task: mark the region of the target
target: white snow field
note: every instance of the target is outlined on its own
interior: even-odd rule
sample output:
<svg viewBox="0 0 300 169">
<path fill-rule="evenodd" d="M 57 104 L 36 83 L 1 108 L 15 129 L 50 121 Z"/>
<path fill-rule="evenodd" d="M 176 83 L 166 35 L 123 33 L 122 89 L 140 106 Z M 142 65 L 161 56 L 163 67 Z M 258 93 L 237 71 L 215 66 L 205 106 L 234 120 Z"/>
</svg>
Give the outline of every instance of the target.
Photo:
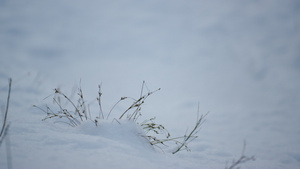
<svg viewBox="0 0 300 169">
<path fill-rule="evenodd" d="M 241 156 L 243 142 L 247 141 L 245 155 L 250 156 L 254 155 L 256 159 L 240 165 L 242 169 L 300 169 L 300 4 L 298 0 L 266 0 L 262 1 L 242 0 L 213 0 L 209 1 L 199 0 L 182 1 L 178 0 L 153 0 L 149 1 L 125 0 L 104 1 L 100 0 L 0 0 L 0 85 L 1 125 L 3 119 L 8 91 L 8 79 L 12 77 L 12 89 L 8 114 L 9 132 L 0 148 L 0 168 L 21 169 L 63 169 L 134 168 L 223 169 Z M 139 98 L 143 79 L 150 90 L 162 89 L 148 98 L 142 107 L 140 121 L 156 117 L 156 122 L 165 126 L 174 138 L 193 128 L 196 121 L 198 102 L 200 115 L 208 113 L 196 139 L 189 144 L 190 152 L 183 151 L 173 154 L 168 151 L 162 152 L 159 148 L 150 146 L 145 138 L 142 129 L 134 123 L 123 120 L 119 123 L 115 121 L 131 102 L 125 102 L 117 106 L 111 114 L 109 119 L 101 121 L 97 127 L 88 121 L 77 127 L 71 127 L 58 122 L 54 119 L 42 121 L 46 114 L 32 105 L 43 107 L 47 104 L 52 105 L 52 97 L 43 99 L 52 94 L 54 88 L 59 88 L 71 97 L 73 89 L 80 81 L 85 98 L 90 106 L 92 116 L 98 116 L 99 109 L 96 99 L 98 95 L 98 85 L 102 84 L 102 104 L 105 115 L 122 96 Z"/>
</svg>

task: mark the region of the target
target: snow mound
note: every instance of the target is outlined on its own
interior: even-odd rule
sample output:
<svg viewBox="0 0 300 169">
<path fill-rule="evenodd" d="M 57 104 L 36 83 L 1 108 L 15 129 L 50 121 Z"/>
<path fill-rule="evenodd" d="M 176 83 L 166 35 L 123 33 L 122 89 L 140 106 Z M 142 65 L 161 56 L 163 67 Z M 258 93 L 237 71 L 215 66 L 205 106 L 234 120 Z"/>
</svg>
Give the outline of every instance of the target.
<svg viewBox="0 0 300 169">
<path fill-rule="evenodd" d="M 103 145 L 109 143 L 111 147 L 112 146 L 116 148 L 122 149 L 125 144 L 127 148 L 142 149 L 142 150 L 147 149 L 153 152 L 153 148 L 150 144 L 146 137 L 146 135 L 139 125 L 132 121 L 124 120 L 114 120 L 113 122 L 109 121 L 102 121 L 96 126 L 93 122 L 87 121 L 81 124 L 78 128 L 77 133 L 79 134 L 86 135 L 92 137 L 97 137 L 98 143 L 96 144 Z"/>
<path fill-rule="evenodd" d="M 153 148 L 145 137 L 145 134 L 141 127 L 134 122 L 124 120 L 116 121 L 101 121 L 97 127 L 93 122 L 89 121 L 82 122 L 80 126 L 75 127 L 63 126 L 51 123 L 42 123 L 36 126 L 29 131 L 24 131 L 10 136 L 14 140 L 23 140 L 22 145 L 13 150 L 13 160 L 14 168 L 49 169 L 57 168 L 72 169 L 84 169 L 88 168 L 92 169 L 105 168 L 120 168 L 122 166 L 125 168 L 163 168 L 168 167 L 168 163 L 163 166 L 161 165 L 169 158 Z"/>
</svg>

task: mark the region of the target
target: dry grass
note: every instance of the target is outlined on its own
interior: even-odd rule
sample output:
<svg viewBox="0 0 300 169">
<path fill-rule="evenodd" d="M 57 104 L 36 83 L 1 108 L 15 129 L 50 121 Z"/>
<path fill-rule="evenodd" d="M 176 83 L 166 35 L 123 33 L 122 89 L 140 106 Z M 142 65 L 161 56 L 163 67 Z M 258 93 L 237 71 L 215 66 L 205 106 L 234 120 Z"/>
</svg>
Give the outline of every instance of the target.
<svg viewBox="0 0 300 169">
<path fill-rule="evenodd" d="M 246 141 L 244 141 L 243 149 L 240 157 L 238 160 L 233 160 L 230 166 L 229 167 L 226 165 L 225 169 L 240 169 L 239 165 L 240 165 L 249 161 L 255 161 L 255 157 L 253 156 L 249 157 L 245 155 L 246 143 Z"/>
<path fill-rule="evenodd" d="M 10 169 L 12 168 L 11 156 L 10 143 L 8 135 L 9 127 L 11 125 L 7 124 L 8 109 L 9 107 L 10 96 L 12 83 L 12 79 L 10 77 L 9 82 L 8 96 L 7 98 L 6 109 L 4 114 L 4 118 L 3 120 L 1 129 L 0 134 L 0 148 L 4 139 L 6 142 L 6 146 L 7 168 Z"/>
<path fill-rule="evenodd" d="M 82 89 L 80 84 L 77 93 L 78 101 L 74 101 L 60 90 L 61 89 L 55 88 L 54 93 L 45 98 L 46 99 L 53 95 L 53 103 L 57 107 L 55 112 L 51 107 L 46 104 L 45 109 L 44 109 L 35 105 L 33 105 L 42 111 L 47 115 L 43 120 L 56 119 L 55 123 L 64 123 L 70 126 L 75 127 L 81 124 L 82 121 L 90 120 L 92 122 L 97 126 L 102 120 L 106 120 L 113 115 L 113 111 L 118 104 L 123 101 L 128 99 L 133 101 L 124 111 L 119 117 L 113 117 L 114 120 L 120 119 L 124 119 L 133 121 L 140 125 L 146 134 L 145 138 L 146 137 L 151 145 L 158 147 L 163 146 L 167 146 L 171 142 L 175 143 L 179 147 L 172 153 L 174 154 L 182 150 L 190 150 L 187 145 L 193 140 L 199 136 L 195 135 L 198 133 L 199 129 L 203 122 L 206 115 L 202 115 L 198 118 L 194 127 L 192 131 L 180 137 L 176 137 L 172 138 L 170 133 L 168 131 L 162 124 L 157 124 L 154 117 L 148 120 L 144 120 L 141 124 L 137 121 L 141 115 L 141 109 L 147 98 L 156 92 L 160 90 L 160 88 L 151 92 L 143 80 L 139 98 L 135 99 L 130 97 L 121 97 L 112 107 L 106 116 L 102 108 L 102 94 L 101 85 L 98 85 L 99 90 L 97 100 L 99 107 L 99 115 L 93 118 L 89 110 L 89 106 L 85 101 Z M 66 104 L 63 104 L 63 102 L 67 102 L 71 107 L 65 107 Z M 165 136 L 162 138 L 157 138 L 158 134 L 160 136 Z"/>
<path fill-rule="evenodd" d="M 160 148 L 162 151 L 165 146 L 169 147 L 169 143 L 177 145 L 172 153 L 173 154 L 177 153 L 183 150 L 190 151 L 188 144 L 198 137 L 198 133 L 202 124 L 205 120 L 205 117 L 209 114 L 201 115 L 199 117 L 199 106 L 198 104 L 197 119 L 193 129 L 189 132 L 187 131 L 183 136 L 177 137 L 172 137 L 168 130 L 161 124 L 157 124 L 155 121 L 155 117 L 148 120 L 145 120 L 140 123 L 139 124 L 138 120 L 141 115 L 141 109 L 147 98 L 156 92 L 160 90 L 160 88 L 151 92 L 149 89 L 144 81 L 141 88 L 139 99 L 135 99 L 130 97 L 122 97 L 115 103 L 107 114 L 103 112 L 102 105 L 102 92 L 101 85 L 98 85 L 99 90 L 97 100 L 99 107 L 99 115 L 93 118 L 89 110 L 89 106 L 86 102 L 84 98 L 83 92 L 80 85 L 77 92 L 78 100 L 74 101 L 57 88 L 55 89 L 53 94 L 45 98 L 45 99 L 53 95 L 53 103 L 58 107 L 58 111 L 53 111 L 51 107 L 47 105 L 45 110 L 35 105 L 47 115 L 43 120 L 54 119 L 52 118 L 59 119 L 54 123 L 64 123 L 70 126 L 75 127 L 81 124 L 82 121 L 88 120 L 95 124 L 96 126 L 101 123 L 102 120 L 107 120 L 114 114 L 113 112 L 116 106 L 121 102 L 128 99 L 133 101 L 124 111 L 119 117 L 114 116 L 112 119 L 115 121 L 119 122 L 120 119 L 124 119 L 136 122 L 144 131 L 146 135 L 142 136 L 148 140 L 150 145 Z M 236 161 L 232 161 L 232 165 L 224 169 L 237 169 L 239 165 L 246 162 L 254 159 L 254 157 L 248 157 L 244 155 L 245 147 L 245 143 L 244 148 L 241 157 Z M 67 104 L 62 104 L 63 100 L 71 105 L 71 109 L 63 106 Z"/>
<path fill-rule="evenodd" d="M 6 108 L 5 112 L 2 126 L 0 134 L 0 147 L 4 139 L 8 132 L 9 127 L 10 126 L 5 123 L 7 123 L 7 119 L 9 104 L 11 89 L 12 80 L 10 77 L 9 82 L 9 88 L 7 100 Z"/>
</svg>

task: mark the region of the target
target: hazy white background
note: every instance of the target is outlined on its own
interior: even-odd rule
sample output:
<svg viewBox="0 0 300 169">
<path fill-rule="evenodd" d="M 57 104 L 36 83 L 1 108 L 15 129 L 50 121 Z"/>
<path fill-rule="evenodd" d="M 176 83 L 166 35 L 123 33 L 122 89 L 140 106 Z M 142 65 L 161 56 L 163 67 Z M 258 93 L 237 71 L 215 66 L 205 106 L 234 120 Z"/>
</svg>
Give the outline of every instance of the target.
<svg viewBox="0 0 300 169">
<path fill-rule="evenodd" d="M 138 97 L 143 79 L 151 90 L 162 88 L 162 90 L 150 97 L 143 110 L 145 117 L 155 117 L 173 132 L 184 133 L 187 127 L 191 128 L 196 118 L 197 106 L 200 102 L 200 113 L 211 111 L 200 133 L 200 139 L 190 147 L 196 146 L 193 152 L 181 155 L 199 162 L 199 166 L 205 163 L 223 163 L 239 155 L 242 147 L 243 140 L 247 140 L 247 154 L 256 156 L 257 160 L 247 165 L 251 168 L 299 168 L 300 164 L 300 28 L 300 3 L 296 0 L 276 0 L 254 1 L 250 0 L 176 1 L 138 1 L 54 0 L 48 1 L 30 0 L 26 1 L 16 0 L 0 0 L 0 79 L 1 105 L 5 105 L 8 78 L 13 77 L 13 85 L 10 110 L 10 119 L 12 125 L 28 127 L 43 118 L 43 114 L 32 108 L 32 104 L 40 104 L 43 98 L 52 93 L 55 87 L 59 87 L 67 93 L 71 93 L 73 87 L 81 79 L 86 98 L 92 102 L 97 96 L 97 85 L 102 83 L 104 106 L 107 111 L 121 96 Z M 22 140 L 15 140 L 11 139 L 14 145 L 22 145 Z M 11 130 L 12 136 L 14 131 L 13 126 Z"/>
</svg>

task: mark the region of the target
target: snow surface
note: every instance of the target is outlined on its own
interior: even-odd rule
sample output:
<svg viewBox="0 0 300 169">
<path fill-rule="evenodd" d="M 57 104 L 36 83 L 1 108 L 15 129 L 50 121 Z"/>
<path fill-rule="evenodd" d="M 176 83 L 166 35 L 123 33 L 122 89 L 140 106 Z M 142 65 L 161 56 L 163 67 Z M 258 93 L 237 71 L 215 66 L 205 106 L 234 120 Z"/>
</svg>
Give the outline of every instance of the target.
<svg viewBox="0 0 300 169">
<path fill-rule="evenodd" d="M 257 160 L 241 166 L 246 169 L 293 169 L 300 168 L 300 46 L 300 5 L 298 0 L 274 0 L 254 1 L 248 0 L 178 1 L 165 1 L 153 0 L 149 1 L 55 0 L 0 0 L 0 102 L 2 113 L 5 108 L 9 77 L 13 77 L 13 82 L 9 112 L 10 131 L 8 137 L 10 144 L 12 168 L 48 169 L 57 168 L 216 168 L 225 168 L 225 163 L 238 158 L 242 150 L 243 140 L 247 140 L 246 155 L 255 155 Z M 199 134 L 199 138 L 190 144 L 191 152 L 183 152 L 173 155 L 151 148 L 145 142 L 138 127 L 131 123 L 124 122 L 120 125 L 110 119 L 97 127 L 85 124 L 77 128 L 68 127 L 48 121 L 40 121 L 45 115 L 31 105 L 51 104 L 53 100 L 42 100 L 58 87 L 71 96 L 73 86 L 78 85 L 80 78 L 84 94 L 94 115 L 98 113 L 96 99 L 98 90 L 97 86 L 102 82 L 103 98 L 103 108 L 106 114 L 117 100 L 124 96 L 139 97 L 142 81 L 146 80 L 148 87 L 152 90 L 163 88 L 148 98 L 142 110 L 143 115 L 141 120 L 154 117 L 170 131 L 173 136 L 180 136 L 188 129 L 192 128 L 197 116 L 197 106 L 200 102 L 200 113 L 210 112 Z M 6 151 L 6 143 L 0 147 L 0 168 L 7 168 Z M 125 107 L 125 103 L 119 105 L 113 113 L 112 117 L 117 117 Z"/>
</svg>

